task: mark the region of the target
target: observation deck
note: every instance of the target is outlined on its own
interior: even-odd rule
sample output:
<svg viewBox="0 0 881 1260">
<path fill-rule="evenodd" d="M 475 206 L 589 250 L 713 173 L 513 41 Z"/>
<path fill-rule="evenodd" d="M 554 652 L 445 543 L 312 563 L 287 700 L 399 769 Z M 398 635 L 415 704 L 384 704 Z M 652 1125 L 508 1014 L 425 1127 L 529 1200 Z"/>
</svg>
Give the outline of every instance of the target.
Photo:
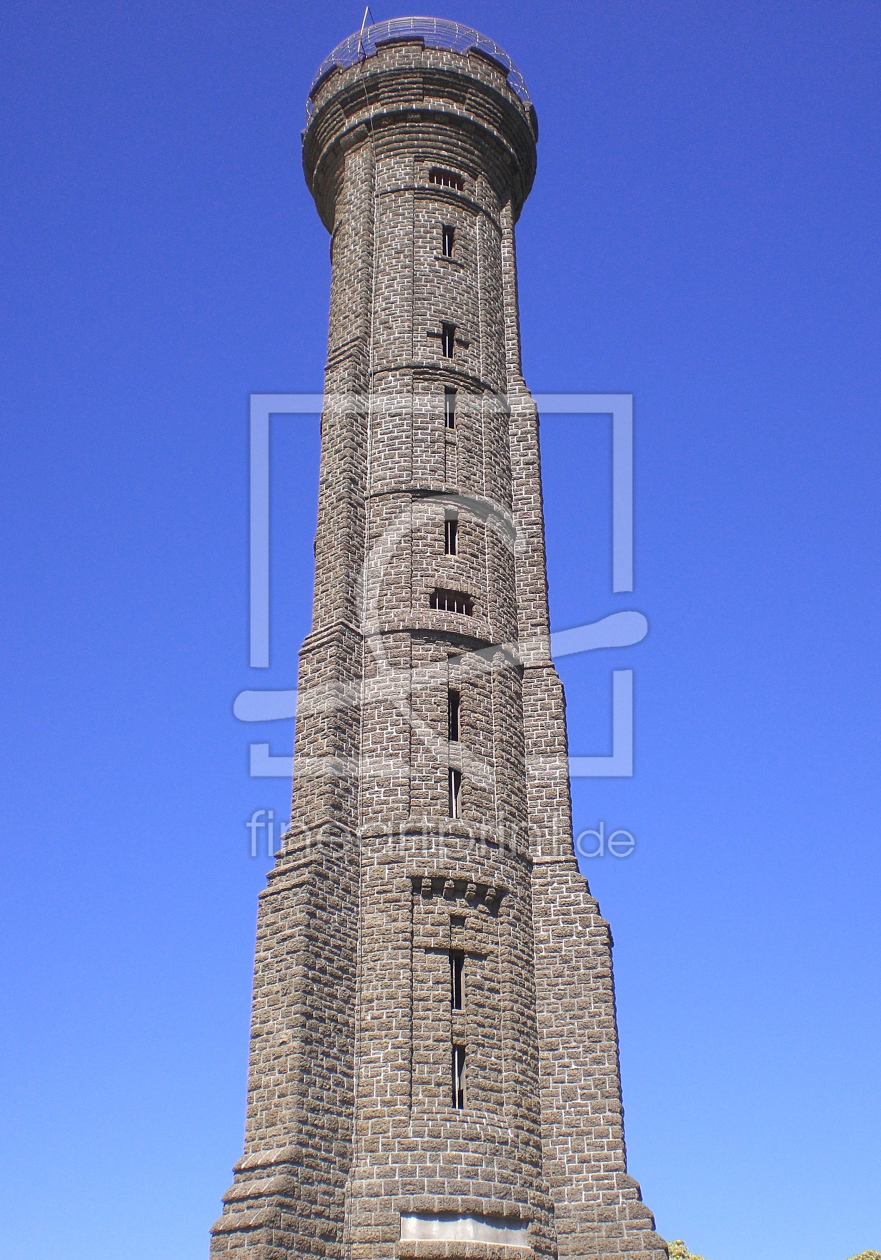
<svg viewBox="0 0 881 1260">
<path fill-rule="evenodd" d="M 314 97 L 321 84 L 336 69 L 347 69 L 376 55 L 380 48 L 396 42 L 421 39 L 425 46 L 465 54 L 475 50 L 498 65 L 505 73 L 508 84 L 525 106 L 531 103 L 523 76 L 507 53 L 492 39 L 470 27 L 453 21 L 431 17 L 412 16 L 392 19 L 370 25 L 352 34 L 334 48 L 321 64 L 311 84 L 306 108 L 307 126 L 314 111 Z"/>
</svg>

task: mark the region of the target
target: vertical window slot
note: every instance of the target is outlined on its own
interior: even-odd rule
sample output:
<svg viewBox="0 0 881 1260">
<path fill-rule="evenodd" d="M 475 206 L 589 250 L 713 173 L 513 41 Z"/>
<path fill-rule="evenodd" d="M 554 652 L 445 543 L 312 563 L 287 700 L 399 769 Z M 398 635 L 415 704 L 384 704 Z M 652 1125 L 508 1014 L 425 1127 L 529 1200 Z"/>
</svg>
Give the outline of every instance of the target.
<svg viewBox="0 0 881 1260">
<path fill-rule="evenodd" d="M 458 551 L 458 520 L 455 518 L 446 518 L 444 524 L 444 532 L 445 554 L 450 555 L 456 555 Z"/>
<path fill-rule="evenodd" d="M 453 358 L 454 352 L 454 342 L 456 329 L 456 325 L 449 323 L 442 323 L 441 341 L 442 355 L 447 358 Z"/>
<path fill-rule="evenodd" d="M 443 224 L 442 229 L 442 255 L 449 258 L 453 256 L 453 250 L 455 234 L 455 227 Z"/>
<path fill-rule="evenodd" d="M 457 690 L 451 689 L 448 692 L 448 740 L 456 742 L 460 740 L 460 694 Z"/>
<path fill-rule="evenodd" d="M 452 1046 L 452 1104 L 454 1109 L 464 1109 L 465 1105 L 465 1046 Z"/>
<path fill-rule="evenodd" d="M 449 811 L 449 817 L 453 819 L 457 819 L 461 817 L 461 802 L 462 774 L 460 770 L 450 768 L 448 773 Z"/>
<path fill-rule="evenodd" d="M 444 418 L 446 428 L 452 429 L 455 427 L 456 415 L 456 388 L 445 387 L 444 392 Z"/>
<path fill-rule="evenodd" d="M 463 951 L 451 951 L 449 957 L 450 961 L 451 1007 L 452 1011 L 463 1011 L 463 990 L 464 956 Z"/>
</svg>

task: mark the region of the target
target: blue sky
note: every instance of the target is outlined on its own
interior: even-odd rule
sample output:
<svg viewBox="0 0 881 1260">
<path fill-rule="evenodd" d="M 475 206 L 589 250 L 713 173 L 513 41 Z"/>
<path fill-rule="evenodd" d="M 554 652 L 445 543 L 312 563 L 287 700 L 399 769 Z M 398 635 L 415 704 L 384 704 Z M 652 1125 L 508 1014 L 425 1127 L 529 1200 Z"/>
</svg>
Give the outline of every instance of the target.
<svg viewBox="0 0 881 1260">
<path fill-rule="evenodd" d="M 556 629 L 633 607 L 650 618 L 644 643 L 562 661 L 573 754 L 608 753 L 610 669 L 635 670 L 635 777 L 574 784 L 575 827 L 627 827 L 638 839 L 634 854 L 584 864 L 614 930 L 629 1158 L 663 1234 L 717 1260 L 840 1260 L 881 1242 L 879 1030 L 879 375 L 879 11 L 870 3 L 620 3 L 604 6 L 474 3 L 437 11 L 491 34 L 523 70 L 541 121 L 538 177 L 518 229 L 525 374 L 535 391 L 632 391 L 636 417 L 636 586 L 632 596 L 610 594 L 608 422 L 550 417 L 542 430 L 552 612 Z M 241 1145 L 254 921 L 267 860 L 249 858 L 245 820 L 259 807 L 286 817 L 287 786 L 247 777 L 247 744 L 257 737 L 288 753 L 290 725 L 242 726 L 231 703 L 243 687 L 291 687 L 310 608 L 318 426 L 308 419 L 273 422 L 273 666 L 251 672 L 247 655 L 247 395 L 321 388 L 326 335 L 329 247 L 300 174 L 299 136 L 310 75 L 333 45 L 361 24 L 355 6 L 249 2 L 32 3 L 5 5 L 2 92 L 2 378 L 3 821 L 0 1256 L 5 1260 L 187 1260 L 201 1255 Z"/>
</svg>

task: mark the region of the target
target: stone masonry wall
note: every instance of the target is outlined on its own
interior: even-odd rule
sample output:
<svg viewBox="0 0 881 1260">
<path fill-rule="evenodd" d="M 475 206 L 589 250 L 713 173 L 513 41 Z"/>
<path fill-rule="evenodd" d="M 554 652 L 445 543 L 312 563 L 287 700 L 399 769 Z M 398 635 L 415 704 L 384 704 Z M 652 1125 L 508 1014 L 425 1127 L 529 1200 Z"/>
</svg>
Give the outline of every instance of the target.
<svg viewBox="0 0 881 1260">
<path fill-rule="evenodd" d="M 313 625 L 301 651 L 291 827 L 261 900 L 257 936 L 245 1148 L 212 1238 L 212 1256 L 248 1260 L 346 1256 L 348 1260 L 522 1260 L 559 1255 L 662 1260 L 664 1248 L 625 1164 L 609 932 L 572 857 L 564 700 L 550 657 L 537 413 L 521 372 L 513 228 L 535 173 L 536 118 L 491 57 L 438 50 L 412 40 L 392 43 L 319 84 L 303 146 L 307 179 L 332 240 L 332 276 L 319 492 Z"/>
</svg>

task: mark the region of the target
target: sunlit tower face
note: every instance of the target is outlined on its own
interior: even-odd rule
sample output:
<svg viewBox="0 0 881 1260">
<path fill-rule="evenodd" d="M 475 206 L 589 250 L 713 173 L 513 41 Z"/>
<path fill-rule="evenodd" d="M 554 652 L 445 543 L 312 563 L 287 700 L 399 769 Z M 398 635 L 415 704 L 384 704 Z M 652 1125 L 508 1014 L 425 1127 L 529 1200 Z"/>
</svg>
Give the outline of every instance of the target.
<svg viewBox="0 0 881 1260">
<path fill-rule="evenodd" d="M 663 1258 L 662 1245 L 625 1169 L 609 936 L 573 858 L 563 695 L 550 655 L 536 408 L 521 376 L 514 227 L 535 175 L 537 123 L 522 76 L 493 41 L 455 23 L 417 18 L 380 23 L 351 36 L 322 64 L 311 92 L 303 146 L 305 176 L 332 241 L 332 273 L 319 492 L 313 625 L 301 651 L 291 827 L 262 898 L 258 928 L 245 1152 L 213 1233 L 212 1255 L 244 1260 L 299 1256 L 364 1258 L 504 1255 Z"/>
</svg>

